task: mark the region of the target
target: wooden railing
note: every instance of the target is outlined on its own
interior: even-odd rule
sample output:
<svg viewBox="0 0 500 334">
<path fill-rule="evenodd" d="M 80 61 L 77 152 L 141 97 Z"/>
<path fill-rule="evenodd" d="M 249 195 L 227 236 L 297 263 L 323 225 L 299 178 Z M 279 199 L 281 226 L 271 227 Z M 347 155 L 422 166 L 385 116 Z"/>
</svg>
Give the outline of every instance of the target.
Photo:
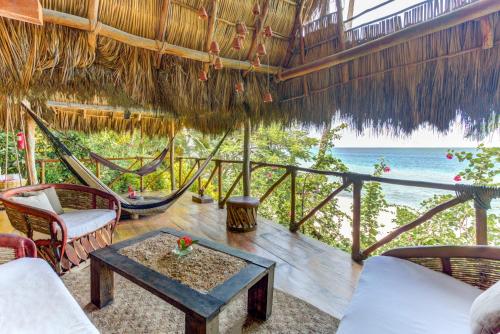
<svg viewBox="0 0 500 334">
<path fill-rule="evenodd" d="M 352 192 L 352 257 L 356 260 L 362 260 L 384 245 L 395 239 L 400 235 L 424 223 L 439 213 L 456 205 L 470 200 L 474 200 L 475 214 L 476 240 L 477 245 L 488 245 L 487 211 L 490 206 L 491 200 L 500 197 L 500 188 L 468 185 L 450 184 L 379 177 L 359 173 L 327 171 L 289 165 L 260 162 L 251 162 L 251 172 L 264 168 L 282 169 L 284 173 L 259 197 L 262 204 L 285 180 L 290 179 L 290 218 L 289 227 L 291 231 L 296 232 L 300 227 L 340 193 L 351 186 Z M 456 194 L 454 198 L 431 209 L 411 222 L 394 230 L 373 244 L 361 250 L 361 194 L 363 185 L 368 182 L 377 182 L 385 184 L 450 191 Z M 337 177 L 341 179 L 340 185 L 308 212 L 298 219 L 296 210 L 297 194 L 297 173 Z M 213 168 L 209 169 L 198 178 L 195 189 L 202 195 L 217 177 L 215 186 L 219 208 L 223 208 L 242 179 L 242 172 L 238 173 L 224 195 L 223 172 L 225 167 L 229 165 L 238 165 L 244 163 L 240 160 L 212 159 Z M 204 160 L 200 158 L 186 157 L 176 157 L 179 187 L 187 181 Z M 41 174 L 40 178 L 44 183 L 46 163 L 61 162 L 56 159 L 39 160 Z M 152 157 L 135 157 L 131 158 L 112 158 L 108 160 L 121 161 L 130 160 L 134 161 L 130 168 L 135 164 L 143 162 Z M 98 162 L 87 159 L 81 160 L 90 163 L 96 163 L 96 172 L 99 176 L 100 167 Z M 159 176 L 170 171 L 169 167 L 163 172 Z"/>
<path fill-rule="evenodd" d="M 290 218 L 289 229 L 295 233 L 300 227 L 340 193 L 348 188 L 352 187 L 353 210 L 352 215 L 352 257 L 356 260 L 364 259 L 376 250 L 393 240 L 400 235 L 424 223 L 439 213 L 456 205 L 470 200 L 474 201 L 476 220 L 476 244 L 485 246 L 488 242 L 487 219 L 487 211 L 493 198 L 500 198 L 500 188 L 468 185 L 448 184 L 379 177 L 363 174 L 328 171 L 295 166 L 260 162 L 251 162 L 251 172 L 261 168 L 276 168 L 284 170 L 284 174 L 270 186 L 270 187 L 260 198 L 261 203 L 265 201 L 279 185 L 283 183 L 286 179 L 290 178 Z M 394 230 L 370 246 L 365 249 L 361 249 L 361 191 L 365 182 L 377 182 L 386 184 L 442 190 L 455 192 L 456 196 L 452 199 L 433 208 L 411 222 Z M 342 180 L 340 186 L 334 190 L 317 205 L 297 220 L 296 204 L 297 188 L 297 173 L 305 173 L 337 177 Z M 209 177 L 204 185 L 199 184 L 198 190 L 202 194 L 213 179 L 214 175 L 218 174 L 217 188 L 219 208 L 223 208 L 227 200 L 231 196 L 243 176 L 241 172 L 235 178 L 225 195 L 223 195 L 222 173 L 223 165 L 234 164 L 242 164 L 242 161 L 235 160 L 213 159 L 215 165 L 211 172 Z M 179 179 L 182 179 L 182 161 L 193 160 L 192 167 L 198 166 L 203 159 L 188 157 L 178 157 L 179 165 Z M 185 177 L 189 177 L 190 172 Z"/>
</svg>

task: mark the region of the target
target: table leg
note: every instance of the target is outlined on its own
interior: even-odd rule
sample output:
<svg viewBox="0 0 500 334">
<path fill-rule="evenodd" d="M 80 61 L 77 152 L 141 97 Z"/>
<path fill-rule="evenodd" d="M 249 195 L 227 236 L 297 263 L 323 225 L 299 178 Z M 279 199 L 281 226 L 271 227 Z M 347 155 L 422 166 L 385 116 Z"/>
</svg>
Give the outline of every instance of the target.
<svg viewBox="0 0 500 334">
<path fill-rule="evenodd" d="M 97 308 L 102 308 L 109 304 L 113 301 L 114 289 L 114 278 L 113 271 L 104 263 L 96 259 L 91 258 L 91 301 Z"/>
<path fill-rule="evenodd" d="M 268 274 L 263 277 L 253 286 L 248 290 L 248 314 L 258 319 L 263 320 L 267 320 L 270 316 L 272 312 L 273 295 L 274 275 L 274 267 L 269 270 Z"/>
<path fill-rule="evenodd" d="M 217 314 L 212 320 L 208 320 L 196 314 L 185 314 L 185 334 L 219 334 L 219 319 Z"/>
</svg>

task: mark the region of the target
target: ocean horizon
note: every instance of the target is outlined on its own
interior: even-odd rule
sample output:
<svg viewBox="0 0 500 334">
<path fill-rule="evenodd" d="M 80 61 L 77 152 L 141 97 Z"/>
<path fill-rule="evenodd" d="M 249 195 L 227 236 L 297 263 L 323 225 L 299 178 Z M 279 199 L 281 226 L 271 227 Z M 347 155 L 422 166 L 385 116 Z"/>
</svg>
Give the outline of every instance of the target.
<svg viewBox="0 0 500 334">
<path fill-rule="evenodd" d="M 477 153 L 477 148 L 465 147 L 436 148 L 420 147 L 403 148 L 399 147 L 383 147 L 379 148 L 367 147 L 335 147 L 331 151 L 334 157 L 341 159 L 352 172 L 367 174 L 373 174 L 375 164 L 383 158 L 386 164 L 391 169 L 389 173 L 385 173 L 382 177 L 452 184 L 467 184 L 467 181 L 455 182 L 454 177 L 468 166 L 466 162 L 459 162 L 457 158 L 447 159 L 446 155 L 449 149 Z M 419 208 L 422 201 L 435 195 L 452 194 L 451 192 L 433 189 L 384 184 L 382 187 L 387 200 L 390 204 L 405 205 L 415 208 Z M 500 212 L 500 200 L 494 200 L 491 205 L 494 212 Z M 341 196 L 351 196 L 344 192 Z"/>
</svg>

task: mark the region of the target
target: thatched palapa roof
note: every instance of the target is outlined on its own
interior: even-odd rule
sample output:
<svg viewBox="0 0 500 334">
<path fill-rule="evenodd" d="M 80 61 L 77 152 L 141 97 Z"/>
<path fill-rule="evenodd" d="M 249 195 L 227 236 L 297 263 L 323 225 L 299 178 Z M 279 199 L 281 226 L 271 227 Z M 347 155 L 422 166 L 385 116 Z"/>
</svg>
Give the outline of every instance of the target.
<svg viewBox="0 0 500 334">
<path fill-rule="evenodd" d="M 162 129 L 173 120 L 208 133 L 216 133 L 239 124 L 247 115 L 257 122 L 301 123 L 322 126 L 337 112 L 361 130 L 366 125 L 408 133 L 426 122 L 444 131 L 459 113 L 470 129 L 483 131 L 497 125 L 500 102 L 500 3 L 490 0 L 430 0 L 401 12 L 349 30 L 333 4 L 340 1 L 301 0 L 83 0 L 42 0 L 44 25 L 40 26 L 0 17 L 0 86 L 1 104 L 5 107 L 6 97 L 20 98 L 28 96 L 58 128 L 91 131 L 109 128 L 119 130 L 143 128 L 150 134 L 167 133 Z M 237 22 L 244 22 L 250 30 L 239 52 L 231 48 Z M 207 53 L 211 40 L 218 41 L 224 69 L 218 71 L 206 64 L 215 58 Z M 262 67 L 251 66 L 259 42 L 264 42 L 269 56 L 261 57 Z M 266 105 L 261 96 L 269 89 L 275 102 Z M 235 94 L 235 83 L 245 81 L 245 94 Z M 208 69 L 208 82 L 197 81 L 201 69 Z M 272 37 L 264 40 L 262 33 L 267 25 L 275 32 Z M 209 18 L 201 21 L 198 14 L 200 7 L 206 8 Z M 260 4 L 261 13 L 255 17 L 252 11 L 256 2 Z M 406 34 L 407 40 L 397 39 Z M 0 114 L 0 123 L 6 118 Z M 133 117 L 123 117 L 130 112 Z"/>
</svg>

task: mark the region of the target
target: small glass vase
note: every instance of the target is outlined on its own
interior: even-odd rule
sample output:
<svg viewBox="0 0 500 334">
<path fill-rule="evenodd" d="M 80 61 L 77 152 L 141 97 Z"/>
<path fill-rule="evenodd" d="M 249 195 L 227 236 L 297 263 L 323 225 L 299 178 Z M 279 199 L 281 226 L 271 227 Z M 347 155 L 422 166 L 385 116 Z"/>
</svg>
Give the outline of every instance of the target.
<svg viewBox="0 0 500 334">
<path fill-rule="evenodd" d="M 183 257 L 191 253 L 193 249 L 192 245 L 183 250 L 179 249 L 178 245 L 177 247 L 176 245 L 172 252 L 179 257 Z"/>
</svg>

